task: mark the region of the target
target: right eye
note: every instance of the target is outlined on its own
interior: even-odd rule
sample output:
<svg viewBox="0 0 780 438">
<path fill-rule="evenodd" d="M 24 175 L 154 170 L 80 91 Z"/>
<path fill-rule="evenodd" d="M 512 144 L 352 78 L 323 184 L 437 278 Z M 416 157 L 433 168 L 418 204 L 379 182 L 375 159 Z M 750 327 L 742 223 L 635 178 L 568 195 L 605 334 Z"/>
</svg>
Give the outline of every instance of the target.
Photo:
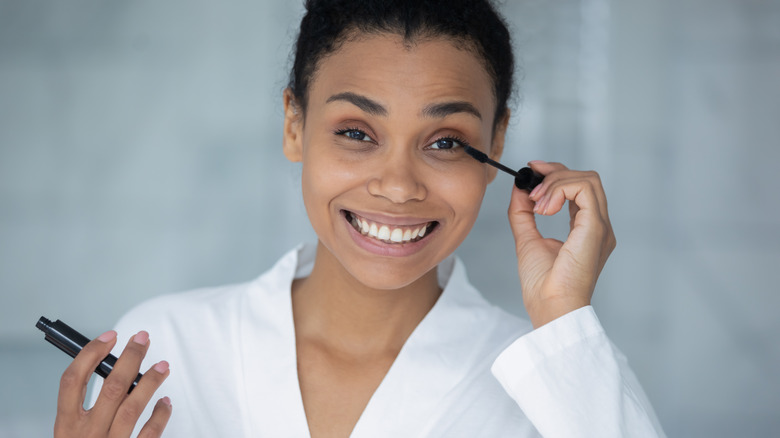
<svg viewBox="0 0 780 438">
<path fill-rule="evenodd" d="M 345 129 L 336 131 L 336 135 L 341 135 L 353 140 L 362 141 L 373 141 L 366 133 L 359 129 L 349 128 L 351 129 Z"/>
</svg>

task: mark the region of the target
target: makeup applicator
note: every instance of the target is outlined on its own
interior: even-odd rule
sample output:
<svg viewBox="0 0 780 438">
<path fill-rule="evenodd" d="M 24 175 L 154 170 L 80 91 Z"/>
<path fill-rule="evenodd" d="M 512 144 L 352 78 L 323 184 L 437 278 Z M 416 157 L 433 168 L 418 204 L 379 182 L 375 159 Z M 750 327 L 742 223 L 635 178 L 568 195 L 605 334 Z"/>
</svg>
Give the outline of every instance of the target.
<svg viewBox="0 0 780 438">
<path fill-rule="evenodd" d="M 515 186 L 521 190 L 532 191 L 544 178 L 544 176 L 535 172 L 530 167 L 524 167 L 516 171 L 513 170 L 507 167 L 502 164 L 491 159 L 484 153 L 470 146 L 463 145 L 465 152 L 478 161 L 489 164 L 515 177 Z"/>
</svg>

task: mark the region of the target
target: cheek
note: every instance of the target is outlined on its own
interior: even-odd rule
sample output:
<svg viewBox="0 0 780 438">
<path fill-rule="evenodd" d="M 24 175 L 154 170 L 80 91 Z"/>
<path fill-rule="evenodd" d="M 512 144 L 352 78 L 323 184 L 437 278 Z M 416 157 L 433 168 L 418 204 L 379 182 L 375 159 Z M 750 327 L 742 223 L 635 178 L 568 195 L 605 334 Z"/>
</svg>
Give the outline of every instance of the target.
<svg viewBox="0 0 780 438">
<path fill-rule="evenodd" d="M 485 170 L 479 167 L 469 166 L 469 168 L 448 174 L 447 177 L 442 176 L 439 180 L 437 191 L 442 194 L 460 222 L 472 223 L 476 220 L 487 185 L 487 176 Z"/>
<path fill-rule="evenodd" d="M 332 199 L 358 185 L 362 177 L 360 163 L 354 162 L 346 162 L 335 154 L 327 154 L 327 146 L 309 145 L 305 151 L 302 163 L 302 186 L 304 202 L 311 215 L 311 208 L 319 209 L 328 207 Z"/>
</svg>

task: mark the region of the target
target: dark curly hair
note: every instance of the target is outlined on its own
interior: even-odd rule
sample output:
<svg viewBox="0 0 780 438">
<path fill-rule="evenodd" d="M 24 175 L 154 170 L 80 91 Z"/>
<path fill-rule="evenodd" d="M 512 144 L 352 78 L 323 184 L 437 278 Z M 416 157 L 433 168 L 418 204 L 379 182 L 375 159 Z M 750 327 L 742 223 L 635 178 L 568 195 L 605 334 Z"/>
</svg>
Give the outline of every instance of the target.
<svg viewBox="0 0 780 438">
<path fill-rule="evenodd" d="M 337 50 L 346 41 L 357 33 L 369 34 L 392 33 L 403 36 L 405 43 L 411 44 L 420 39 L 438 37 L 447 37 L 463 47 L 474 51 L 484 62 L 484 66 L 493 81 L 496 104 L 494 126 L 506 115 L 508 102 L 513 86 L 514 60 L 509 32 L 505 23 L 489 0 L 305 0 L 306 13 L 302 19 L 295 49 L 295 56 L 288 86 L 305 113 L 309 86 L 320 61 Z"/>
</svg>

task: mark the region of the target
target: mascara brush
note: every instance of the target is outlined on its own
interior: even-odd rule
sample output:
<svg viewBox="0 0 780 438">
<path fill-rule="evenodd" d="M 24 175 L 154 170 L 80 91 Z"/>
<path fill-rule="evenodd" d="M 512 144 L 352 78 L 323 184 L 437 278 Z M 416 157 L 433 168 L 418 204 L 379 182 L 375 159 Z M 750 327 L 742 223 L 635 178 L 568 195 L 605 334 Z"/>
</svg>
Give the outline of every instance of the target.
<svg viewBox="0 0 780 438">
<path fill-rule="evenodd" d="M 484 153 L 470 146 L 463 145 L 465 152 L 478 161 L 482 163 L 487 163 L 515 177 L 515 185 L 518 189 L 530 192 L 534 188 L 544 179 L 544 176 L 535 172 L 530 167 L 524 167 L 516 171 L 507 167 L 502 164 L 491 159 Z"/>
</svg>

